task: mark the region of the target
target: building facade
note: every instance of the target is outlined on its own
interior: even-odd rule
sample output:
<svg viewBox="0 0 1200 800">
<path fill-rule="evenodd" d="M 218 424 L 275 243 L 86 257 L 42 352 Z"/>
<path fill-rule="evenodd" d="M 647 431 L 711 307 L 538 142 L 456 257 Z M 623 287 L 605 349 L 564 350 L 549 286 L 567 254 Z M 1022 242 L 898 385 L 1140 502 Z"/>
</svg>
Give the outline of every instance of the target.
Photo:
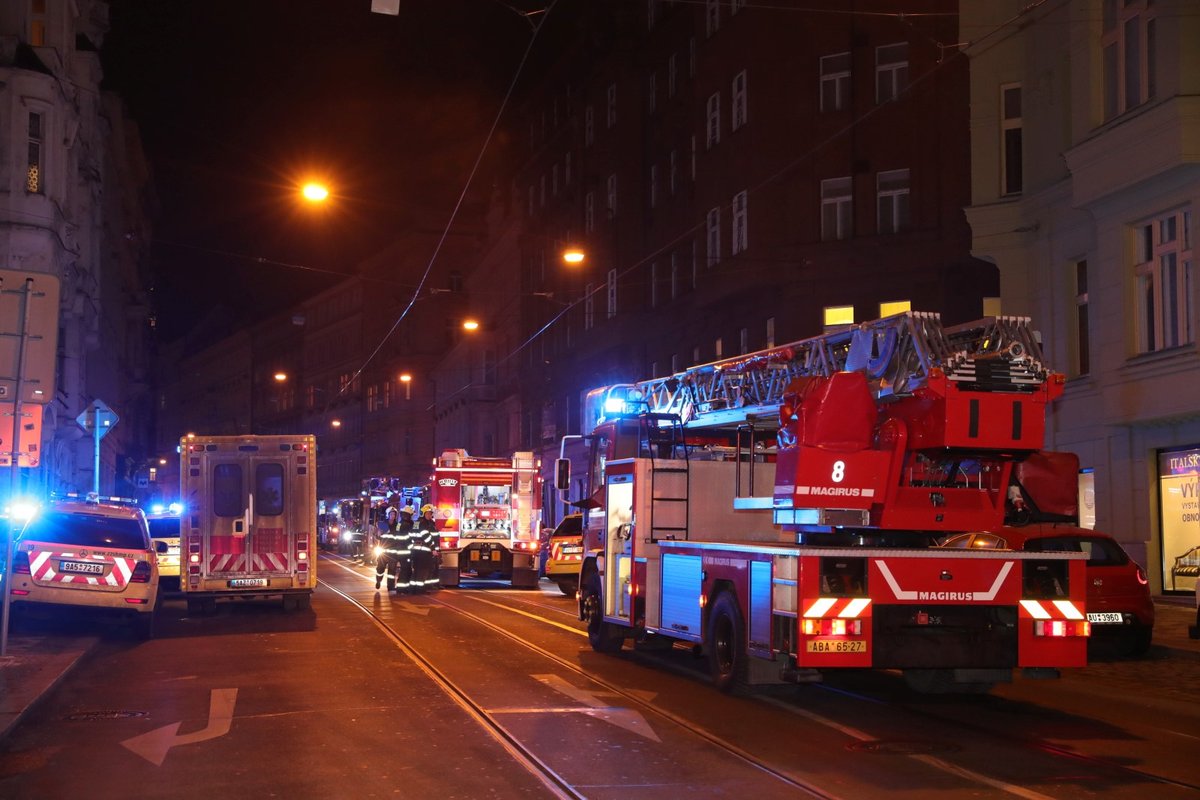
<svg viewBox="0 0 1200 800">
<path fill-rule="evenodd" d="M 130 493 L 143 484 L 152 449 L 148 420 L 153 412 L 150 384 L 150 311 L 146 293 L 153 195 L 138 133 L 118 99 L 100 88 L 102 75 L 98 51 L 108 26 L 108 4 L 95 0 L 4 3 L 0 16 L 0 268 L 57 277 L 60 303 L 48 329 L 58 332 L 53 389 L 39 405 L 42 419 L 39 466 L 20 469 L 17 484 L 36 496 L 65 491 L 90 491 L 97 483 L 102 493 Z M 94 472 L 96 441 L 75 422 L 78 415 L 99 399 L 117 414 L 119 423 L 99 443 L 99 479 Z M 11 328 L 14 320 L 0 320 L 0 327 Z"/>
<path fill-rule="evenodd" d="M 1028 6 L 1018 2 L 963 2 L 962 32 L 971 66 L 972 198 L 968 214 L 973 232 L 973 253 L 999 266 L 1003 311 L 1034 317 L 1051 365 L 1069 376 L 1066 390 L 1050 422 L 1048 446 L 1081 456 L 1084 512 L 1094 516 L 1096 526 L 1117 536 L 1146 568 L 1156 592 L 1192 592 L 1200 562 L 1200 516 L 1197 512 L 1197 476 L 1200 471 L 1200 355 L 1195 344 L 1200 295 L 1194 269 L 1196 210 L 1200 201 L 1200 19 L 1188 0 L 1075 0 L 1065 3 Z"/>
</svg>

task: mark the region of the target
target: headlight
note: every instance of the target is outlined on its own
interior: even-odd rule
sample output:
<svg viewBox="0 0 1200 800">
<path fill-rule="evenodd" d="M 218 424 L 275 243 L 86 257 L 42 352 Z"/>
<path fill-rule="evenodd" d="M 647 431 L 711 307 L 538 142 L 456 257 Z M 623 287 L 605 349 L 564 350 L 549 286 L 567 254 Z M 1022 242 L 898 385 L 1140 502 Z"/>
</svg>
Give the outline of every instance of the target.
<svg viewBox="0 0 1200 800">
<path fill-rule="evenodd" d="M 377 557 L 381 556 L 384 552 L 382 546 L 375 546 L 373 552 L 374 556 Z"/>
<path fill-rule="evenodd" d="M 346 542 L 350 542 L 352 540 L 352 536 L 351 532 L 344 532 L 342 535 L 342 541 Z"/>
</svg>

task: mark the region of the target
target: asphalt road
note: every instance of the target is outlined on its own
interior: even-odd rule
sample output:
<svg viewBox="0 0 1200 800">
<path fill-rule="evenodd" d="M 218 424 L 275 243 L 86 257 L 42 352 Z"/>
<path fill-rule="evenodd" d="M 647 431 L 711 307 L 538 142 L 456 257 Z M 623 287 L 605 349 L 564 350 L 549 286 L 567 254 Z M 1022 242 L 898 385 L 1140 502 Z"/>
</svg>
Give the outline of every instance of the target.
<svg viewBox="0 0 1200 800">
<path fill-rule="evenodd" d="M 311 612 L 284 613 L 277 603 L 221 604 L 215 616 L 190 618 L 181 600 L 167 602 L 163 635 L 145 644 L 114 632 L 22 723 L 0 747 L 0 796 L 7 798 L 87 797 L 556 797 L 625 798 L 693 797 L 970 798 L 1180 798 L 1200 795 L 1194 764 L 1200 752 L 1200 715 L 1194 687 L 1200 684 L 1200 661 L 1156 647 L 1146 660 L 1098 656 L 1089 667 L 1054 681 L 1019 681 L 981 697 L 916 695 L 890 674 L 859 672 L 831 676 L 824 685 L 773 687 L 749 697 L 722 695 L 708 686 L 691 651 L 627 649 L 617 658 L 591 652 L 569 601 L 548 584 L 542 592 L 482 585 L 403 598 L 375 592 L 369 571 L 337 558 L 324 558 Z"/>
</svg>

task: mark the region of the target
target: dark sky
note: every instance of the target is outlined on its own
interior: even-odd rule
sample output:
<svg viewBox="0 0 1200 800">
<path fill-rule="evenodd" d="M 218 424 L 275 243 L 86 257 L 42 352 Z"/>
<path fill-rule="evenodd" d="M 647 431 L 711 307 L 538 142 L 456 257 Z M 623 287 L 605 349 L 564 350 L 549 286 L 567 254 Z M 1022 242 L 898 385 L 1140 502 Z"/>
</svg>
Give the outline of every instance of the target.
<svg viewBox="0 0 1200 800">
<path fill-rule="evenodd" d="M 191 329 L 199 316 L 220 305 L 232 310 L 237 321 L 252 321 L 258 311 L 274 311 L 327 286 L 386 243 L 392 233 L 415 220 L 447 221 L 530 35 L 531 25 L 500 0 L 402 0 L 400 16 L 370 14 L 370 0 L 111 0 L 111 27 L 102 49 L 106 87 L 122 95 L 139 127 L 153 174 L 160 212 L 155 223 L 155 294 L 162 334 L 168 341 Z M 335 198 L 318 212 L 297 202 L 295 190 L 302 177 L 313 174 L 327 177 Z"/>
</svg>

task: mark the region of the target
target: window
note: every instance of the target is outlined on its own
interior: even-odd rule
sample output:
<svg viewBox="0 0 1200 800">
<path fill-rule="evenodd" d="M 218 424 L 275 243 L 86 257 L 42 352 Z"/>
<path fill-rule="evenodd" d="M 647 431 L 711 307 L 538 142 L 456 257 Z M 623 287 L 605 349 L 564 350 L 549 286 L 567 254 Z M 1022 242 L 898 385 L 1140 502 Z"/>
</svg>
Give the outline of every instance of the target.
<svg viewBox="0 0 1200 800">
<path fill-rule="evenodd" d="M 381 406 L 379 399 L 379 386 L 372 384 L 367 387 L 367 409 L 368 413 L 377 411 Z"/>
<path fill-rule="evenodd" d="M 1089 321 L 1088 276 L 1087 260 L 1080 260 L 1075 263 L 1075 294 L 1076 326 L 1076 375 L 1087 375 L 1090 371 L 1090 344 Z"/>
<path fill-rule="evenodd" d="M 720 262 L 720 208 L 711 208 L 707 215 L 706 224 L 707 258 L 707 265 L 710 267 Z"/>
<path fill-rule="evenodd" d="M 714 341 L 714 359 L 720 359 L 724 357 L 723 348 L 723 339 L 719 337 Z"/>
<path fill-rule="evenodd" d="M 1135 107 L 1154 96 L 1156 89 L 1156 21 L 1152 14 L 1154 0 L 1104 0 L 1101 37 L 1104 88 L 1104 118 L 1108 120 Z"/>
<path fill-rule="evenodd" d="M 766 348 L 774 348 L 776 344 L 776 321 L 774 317 L 766 319 Z"/>
<path fill-rule="evenodd" d="M 706 0 L 705 21 L 706 38 L 710 37 L 716 33 L 720 26 L 720 0 Z"/>
<path fill-rule="evenodd" d="M 606 122 L 607 128 L 611 128 L 615 126 L 617 119 L 617 85 L 614 83 L 608 86 L 607 93 L 607 105 Z"/>
<path fill-rule="evenodd" d="M 585 194 L 584 213 L 584 227 L 585 233 L 592 233 L 595 229 L 595 212 L 594 193 L 590 191 Z"/>
<path fill-rule="evenodd" d="M 732 243 L 732 254 L 735 255 L 748 249 L 748 219 L 747 200 L 748 192 L 744 190 L 734 196 L 732 200 L 732 229 L 731 233 Z"/>
<path fill-rule="evenodd" d="M 911 310 L 911 301 L 903 300 L 905 301 L 897 301 L 883 302 L 879 304 L 879 317 L 882 318 L 906 312 Z"/>
<path fill-rule="evenodd" d="M 673 300 L 681 295 L 682 289 L 680 283 L 680 271 L 677 252 L 672 251 L 670 255 L 670 296 Z"/>
<path fill-rule="evenodd" d="M 824 112 L 844 110 L 847 106 L 849 96 L 850 80 L 850 52 L 844 52 L 822 57 L 820 61 L 820 110 Z"/>
<path fill-rule="evenodd" d="M 617 210 L 617 176 L 614 174 L 609 174 L 607 181 L 607 194 L 606 209 L 610 220 L 615 217 Z"/>
<path fill-rule="evenodd" d="M 607 281 L 607 318 L 612 320 L 617 314 L 617 269 L 609 269 Z"/>
<path fill-rule="evenodd" d="M 657 306 L 658 301 L 659 267 L 657 262 L 652 262 L 650 266 L 650 278 L 649 285 L 650 293 L 650 303 L 651 307 Z"/>
<path fill-rule="evenodd" d="M 824 309 L 824 325 L 826 329 L 844 325 L 852 325 L 854 322 L 854 308 L 851 304 L 847 306 L 826 306 Z"/>
<path fill-rule="evenodd" d="M 1178 346 L 1193 341 L 1191 297 L 1193 291 L 1192 274 L 1192 245 L 1190 229 L 1190 212 L 1181 210 L 1167 214 L 1136 228 L 1136 249 L 1138 261 L 1134 266 L 1136 281 L 1139 330 L 1137 343 L 1139 352 L 1150 352 Z"/>
<path fill-rule="evenodd" d="M 1001 133 L 1002 137 L 1001 158 L 1001 194 L 1008 195 L 1021 193 L 1023 188 L 1022 125 L 1022 90 L 1020 84 L 1011 84 L 1001 87 Z"/>
<path fill-rule="evenodd" d="M 696 64 L 696 41 L 694 36 L 689 38 L 689 46 L 688 53 L 689 57 L 688 64 L 688 78 L 695 78 Z"/>
<path fill-rule="evenodd" d="M 701 363 L 701 350 L 699 346 L 694 346 L 692 352 L 692 365 L 697 365 Z"/>
<path fill-rule="evenodd" d="M 564 155 L 564 185 L 570 185 L 572 180 L 571 159 L 571 153 L 569 152 Z"/>
<path fill-rule="evenodd" d="M 877 229 L 879 233 L 895 233 L 907 228 L 909 221 L 909 169 L 878 172 L 877 179 Z"/>
<path fill-rule="evenodd" d="M 651 113 L 655 112 L 657 101 L 657 74 L 653 70 L 650 74 L 648 82 L 648 100 L 649 110 Z"/>
<path fill-rule="evenodd" d="M 552 196 L 557 196 L 559 189 L 559 166 L 556 162 L 552 167 L 552 173 L 551 190 Z"/>
<path fill-rule="evenodd" d="M 539 188 L 539 207 L 545 208 L 546 196 L 546 177 L 544 174 L 540 177 Z"/>
<path fill-rule="evenodd" d="M 259 516 L 281 516 L 284 511 L 284 466 L 280 463 L 258 463 L 255 468 L 255 479 L 254 512 Z"/>
<path fill-rule="evenodd" d="M 43 115 L 32 111 L 28 116 L 28 157 L 26 187 L 27 193 L 44 193 L 44 176 L 42 160 L 42 143 L 44 138 L 43 121 Z"/>
<path fill-rule="evenodd" d="M 741 9 L 745 6 L 747 0 L 730 0 L 730 14 L 731 16 L 737 13 Z"/>
<path fill-rule="evenodd" d="M 647 0 L 647 21 L 648 29 L 653 29 L 655 25 L 657 8 L 659 0 Z"/>
<path fill-rule="evenodd" d="M 743 327 L 744 328 L 739 329 L 739 354 L 745 354 L 749 352 L 749 336 L 748 329 Z"/>
<path fill-rule="evenodd" d="M 707 101 L 706 149 L 710 149 L 720 142 L 720 96 L 719 92 L 711 94 Z"/>
<path fill-rule="evenodd" d="M 243 501 L 242 486 L 242 469 L 240 464 L 228 463 L 213 465 L 212 497 L 213 513 L 219 517 L 240 517 L 245 514 L 246 506 Z"/>
<path fill-rule="evenodd" d="M 669 156 L 669 192 L 671 196 L 675 196 L 677 181 L 677 150 L 671 149 Z"/>
<path fill-rule="evenodd" d="M 650 166 L 649 187 L 649 204 L 651 208 L 655 208 L 657 204 L 658 165 L 655 164 Z"/>
<path fill-rule="evenodd" d="M 35 47 L 40 47 L 46 44 L 45 34 L 46 30 L 45 14 L 46 12 L 46 4 L 45 0 L 31 0 L 31 8 L 30 35 L 29 44 Z"/>
<path fill-rule="evenodd" d="M 679 357 L 677 353 L 672 353 L 670 359 L 670 370 L 672 374 L 678 373 L 680 371 L 679 362 Z"/>
<path fill-rule="evenodd" d="M 851 234 L 852 212 L 851 177 L 821 180 L 821 203 L 822 207 L 821 226 L 821 241 L 829 241 L 847 239 Z"/>
<path fill-rule="evenodd" d="M 732 90 L 731 129 L 736 130 L 747 122 L 747 74 L 744 69 L 736 75 L 732 83 Z"/>
<path fill-rule="evenodd" d="M 594 284 L 589 282 L 585 288 L 584 313 L 584 329 L 589 330 L 593 328 L 595 323 L 594 314 L 594 302 L 595 288 Z"/>
<path fill-rule="evenodd" d="M 672 98 L 676 95 L 677 81 L 677 58 L 675 53 L 672 53 L 668 59 L 668 97 Z"/>
<path fill-rule="evenodd" d="M 694 182 L 696 178 L 696 157 L 697 147 L 695 135 L 692 135 L 690 142 L 691 146 L 690 155 L 690 179 Z"/>
<path fill-rule="evenodd" d="M 876 103 L 881 104 L 896 100 L 907 86 L 908 68 L 908 43 L 902 42 L 876 48 Z"/>
<path fill-rule="evenodd" d="M 594 107 L 588 104 L 585 108 L 584 119 L 584 136 L 585 146 L 590 146 L 594 144 Z"/>
</svg>

